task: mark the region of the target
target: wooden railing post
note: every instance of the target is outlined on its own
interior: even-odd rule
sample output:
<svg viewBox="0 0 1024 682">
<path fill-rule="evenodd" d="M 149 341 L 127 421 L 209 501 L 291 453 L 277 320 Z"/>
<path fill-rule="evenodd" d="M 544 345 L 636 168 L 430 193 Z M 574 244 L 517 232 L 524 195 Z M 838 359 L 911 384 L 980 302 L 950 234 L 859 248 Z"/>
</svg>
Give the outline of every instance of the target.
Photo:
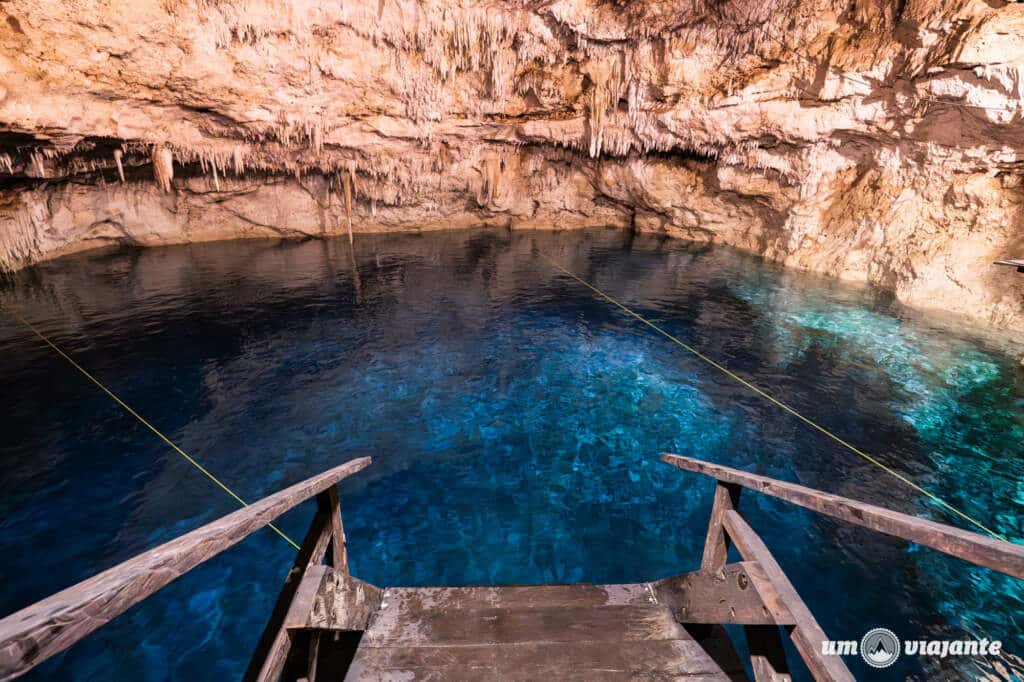
<svg viewBox="0 0 1024 682">
<path fill-rule="evenodd" d="M 729 535 L 725 527 L 725 519 L 728 512 L 737 513 L 738 503 L 742 488 L 738 485 L 717 480 L 710 520 L 708 526 L 700 572 L 718 574 L 725 570 L 730 542 Z M 755 682 L 788 682 L 790 679 L 780 632 L 778 625 L 746 625 L 745 630 Z"/>
<path fill-rule="evenodd" d="M 322 512 L 328 514 L 330 521 L 332 547 L 331 558 L 332 567 L 346 576 L 349 575 L 346 540 L 340 510 L 340 502 L 337 487 L 333 486 L 318 495 L 317 500 L 318 509 Z"/>
<path fill-rule="evenodd" d="M 714 501 L 708 526 L 701 566 L 702 571 L 715 573 L 723 570 L 726 564 L 729 544 L 723 525 L 726 512 L 737 508 L 741 487 L 733 484 L 718 481 L 715 488 Z"/>
<path fill-rule="evenodd" d="M 319 651 L 321 636 L 319 631 L 314 630 L 310 634 L 311 641 L 310 641 L 307 665 L 307 669 L 306 682 L 316 682 L 317 671 L 319 656 Z"/>
<path fill-rule="evenodd" d="M 244 682 L 276 680 L 284 666 L 291 647 L 291 641 L 284 625 L 285 618 L 297 590 L 310 566 L 318 565 L 323 561 L 331 538 L 331 527 L 330 518 L 326 511 L 318 509 L 287 577 L 245 673 L 243 677 Z"/>
<path fill-rule="evenodd" d="M 330 546 L 331 555 L 330 565 L 347 582 L 351 578 L 348 566 L 346 540 L 340 510 L 340 503 L 337 486 L 331 486 L 316 495 L 317 512 L 292 571 L 281 594 L 244 678 L 246 682 L 271 682 L 278 679 L 284 667 L 291 648 L 291 641 L 286 622 L 287 613 L 295 597 L 298 584 L 309 567 L 323 562 Z M 316 670 L 316 648 L 319 644 L 319 635 L 314 635 L 311 644 L 308 680 L 312 680 Z"/>
</svg>

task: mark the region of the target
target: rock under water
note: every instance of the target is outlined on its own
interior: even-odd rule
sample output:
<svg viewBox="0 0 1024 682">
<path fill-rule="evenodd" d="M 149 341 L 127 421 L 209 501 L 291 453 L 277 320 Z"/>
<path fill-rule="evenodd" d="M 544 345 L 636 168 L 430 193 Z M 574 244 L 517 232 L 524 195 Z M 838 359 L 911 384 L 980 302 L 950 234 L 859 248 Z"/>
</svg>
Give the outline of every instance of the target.
<svg viewBox="0 0 1024 682">
<path fill-rule="evenodd" d="M 735 246 L 786 264 L 887 287 L 907 304 L 962 313 L 994 327 L 1024 329 L 1024 277 L 991 261 L 1024 253 L 1024 3 L 999 0 L 513 0 L 498 3 L 461 0 L 137 0 L 130 7 L 93 0 L 11 0 L 2 5 L 6 23 L 0 50 L 0 268 L 8 271 L 85 248 L 118 243 L 149 245 L 268 235 L 302 236 L 479 226 L 564 229 L 605 225 Z"/>
</svg>

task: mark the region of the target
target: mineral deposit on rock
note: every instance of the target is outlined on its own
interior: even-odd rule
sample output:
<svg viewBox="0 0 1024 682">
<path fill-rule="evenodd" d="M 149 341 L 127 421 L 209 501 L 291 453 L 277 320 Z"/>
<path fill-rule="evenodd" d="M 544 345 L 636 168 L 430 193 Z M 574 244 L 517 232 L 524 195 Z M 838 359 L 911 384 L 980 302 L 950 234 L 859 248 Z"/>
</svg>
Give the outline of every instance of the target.
<svg viewBox="0 0 1024 682">
<path fill-rule="evenodd" d="M 791 266 L 884 286 L 910 305 L 964 313 L 994 327 L 1024 329 L 1024 277 L 991 261 L 1024 253 L 1024 3 L 989 0 L 512 0 L 501 2 L 412 0 L 9 0 L 0 5 L 4 18 L 0 60 L 0 268 L 10 270 L 82 249 L 115 243 L 149 245 L 256 236 L 322 235 L 482 226 L 559 229 L 612 226 L 740 247 Z"/>
</svg>

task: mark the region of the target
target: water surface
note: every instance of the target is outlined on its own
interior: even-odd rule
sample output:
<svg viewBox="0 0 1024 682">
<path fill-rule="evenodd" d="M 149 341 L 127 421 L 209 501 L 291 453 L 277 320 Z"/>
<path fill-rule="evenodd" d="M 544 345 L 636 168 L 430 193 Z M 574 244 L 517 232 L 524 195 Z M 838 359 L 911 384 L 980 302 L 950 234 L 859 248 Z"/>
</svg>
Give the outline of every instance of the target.
<svg viewBox="0 0 1024 682">
<path fill-rule="evenodd" d="M 674 334 L 989 526 L 1019 542 L 1024 536 L 1024 376 L 1009 340 L 979 332 L 962 321 L 909 312 L 879 291 L 786 272 L 741 253 L 606 231 L 571 233 L 468 231 L 417 236 L 359 237 L 352 253 L 346 241 L 254 241 L 84 254 L 41 265 L 6 284 L 1 296 L 124 399 L 250 501 L 355 457 L 373 456 L 373 467 L 342 484 L 342 503 L 353 573 L 378 585 L 409 585 L 643 581 L 696 569 L 710 508 L 712 481 L 658 463 L 664 451 L 702 458 L 947 522 L 957 522 L 934 503 L 656 334 L 555 269 L 541 254 L 584 277 Z M 0 314 L 0 611 L 6 614 L 235 509 L 233 501 L 9 317 Z M 1010 655 L 998 662 L 902 660 L 882 674 L 849 660 L 857 678 L 1008 675 L 1024 650 L 1024 582 L 747 492 L 740 504 L 831 637 L 858 640 L 869 627 L 887 626 L 903 638 L 1001 638 Z M 263 531 L 198 569 L 30 675 L 30 679 L 232 679 L 240 676 L 294 554 L 274 533 Z M 313 513 L 307 503 L 278 524 L 300 539 Z"/>
</svg>

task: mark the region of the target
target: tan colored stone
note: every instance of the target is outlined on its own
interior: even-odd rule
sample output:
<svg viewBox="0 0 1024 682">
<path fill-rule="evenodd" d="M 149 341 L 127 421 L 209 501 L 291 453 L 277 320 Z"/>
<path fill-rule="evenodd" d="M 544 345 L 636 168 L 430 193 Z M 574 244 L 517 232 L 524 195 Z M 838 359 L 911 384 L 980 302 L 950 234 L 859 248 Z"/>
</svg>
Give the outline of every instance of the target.
<svg viewBox="0 0 1024 682">
<path fill-rule="evenodd" d="M 963 313 L 994 327 L 1024 330 L 1024 277 L 990 261 L 1024 254 L 1024 6 L 977 0 L 689 0 L 685 2 L 398 0 L 138 0 L 130 8 L 103 0 L 9 0 L 0 54 L 0 269 L 16 268 L 85 248 L 118 243 L 149 245 L 255 236 L 336 235 L 346 233 L 345 187 L 350 187 L 353 233 L 495 225 L 522 229 L 612 226 L 740 247 L 795 267 L 887 287 L 908 304 Z"/>
</svg>

